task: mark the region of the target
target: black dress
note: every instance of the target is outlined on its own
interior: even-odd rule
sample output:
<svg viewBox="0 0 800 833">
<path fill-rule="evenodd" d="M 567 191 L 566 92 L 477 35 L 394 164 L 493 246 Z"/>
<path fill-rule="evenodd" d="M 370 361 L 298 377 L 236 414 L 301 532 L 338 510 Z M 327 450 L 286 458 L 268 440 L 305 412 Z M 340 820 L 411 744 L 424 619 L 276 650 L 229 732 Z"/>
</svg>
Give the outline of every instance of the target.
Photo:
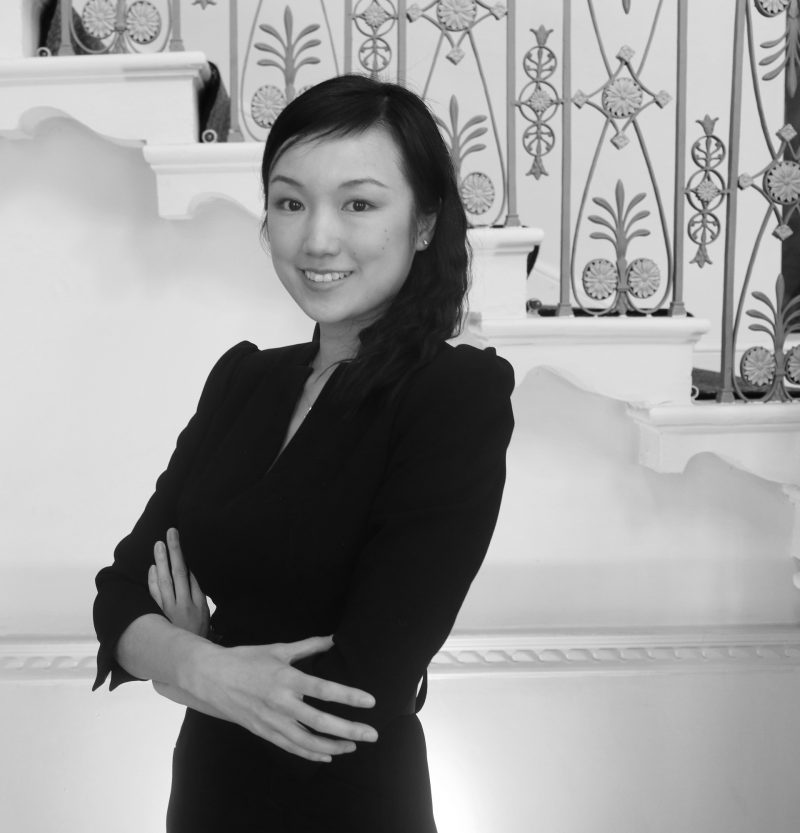
<svg viewBox="0 0 800 833">
<path fill-rule="evenodd" d="M 306 673 L 369 691 L 378 701 L 372 710 L 308 700 L 319 709 L 375 726 L 381 738 L 329 763 L 311 762 L 286 752 L 242 728 L 188 709 L 175 749 L 168 826 L 170 833 L 261 831 L 265 833 L 431 833 L 435 832 L 424 738 L 415 710 L 416 690 L 430 660 L 443 643 L 486 552 L 495 525 L 505 479 L 505 454 L 514 424 L 509 398 L 514 384 L 512 367 L 492 350 L 443 344 L 435 358 L 412 375 L 394 402 L 374 401 L 355 413 L 335 391 L 343 368 L 336 369 L 284 452 L 276 458 L 317 349 L 315 342 L 261 351 L 246 341 L 227 351 L 212 369 L 193 417 L 182 433 L 168 465 L 134 530 L 115 548 L 114 563 L 98 572 L 94 619 L 100 645 L 96 689 L 111 673 L 111 689 L 132 678 L 113 658 L 118 638 L 134 618 L 161 611 L 149 597 L 146 578 L 154 543 L 177 526 L 186 563 L 217 607 L 211 621 L 214 638 L 226 646 L 287 642 L 334 633 L 335 647 L 295 664 Z"/>
</svg>

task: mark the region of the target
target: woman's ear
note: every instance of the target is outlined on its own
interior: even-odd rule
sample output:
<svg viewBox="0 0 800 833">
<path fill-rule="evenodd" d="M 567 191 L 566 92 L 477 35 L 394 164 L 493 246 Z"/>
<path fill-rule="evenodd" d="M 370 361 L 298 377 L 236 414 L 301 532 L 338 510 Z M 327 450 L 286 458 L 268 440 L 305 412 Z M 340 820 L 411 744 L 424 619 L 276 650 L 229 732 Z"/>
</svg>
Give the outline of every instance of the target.
<svg viewBox="0 0 800 833">
<path fill-rule="evenodd" d="M 428 214 L 419 218 L 417 222 L 416 251 L 422 251 L 428 248 L 434 236 L 437 218 L 437 214 Z"/>
</svg>

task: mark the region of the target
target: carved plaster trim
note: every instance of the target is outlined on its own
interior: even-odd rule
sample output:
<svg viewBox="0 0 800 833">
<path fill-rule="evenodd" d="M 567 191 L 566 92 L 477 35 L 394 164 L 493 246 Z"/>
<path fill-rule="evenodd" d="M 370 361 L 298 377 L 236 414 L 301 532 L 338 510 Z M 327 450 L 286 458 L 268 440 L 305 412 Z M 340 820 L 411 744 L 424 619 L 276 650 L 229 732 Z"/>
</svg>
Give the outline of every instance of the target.
<svg viewBox="0 0 800 833">
<path fill-rule="evenodd" d="M 669 628 L 645 631 L 609 631 L 604 629 L 463 635 L 453 635 L 433 660 L 429 672 L 432 677 L 476 675 L 507 673 L 529 676 L 574 673 L 585 675 L 674 673 L 733 670 L 800 670 L 800 626 L 762 626 L 748 628 L 712 627 L 700 629 Z"/>
<path fill-rule="evenodd" d="M 749 671 L 800 671 L 800 626 L 782 625 L 760 625 L 751 627 L 665 628 L 656 630 L 618 631 L 599 629 L 485 632 L 454 634 L 436 655 L 428 671 L 432 678 L 491 676 L 501 674 L 532 676 L 571 674 L 586 675 L 625 675 Z M 94 678 L 96 642 L 91 638 L 0 637 L 0 683 L 58 683 L 73 682 L 89 685 Z"/>
<path fill-rule="evenodd" d="M 777 483 L 800 486 L 800 409 L 787 403 L 721 403 L 703 402 L 694 404 L 647 407 L 630 406 L 627 411 L 636 424 L 639 438 L 639 463 L 656 471 L 673 473 L 683 471 L 691 458 L 700 453 L 713 453 L 734 467 Z"/>
</svg>

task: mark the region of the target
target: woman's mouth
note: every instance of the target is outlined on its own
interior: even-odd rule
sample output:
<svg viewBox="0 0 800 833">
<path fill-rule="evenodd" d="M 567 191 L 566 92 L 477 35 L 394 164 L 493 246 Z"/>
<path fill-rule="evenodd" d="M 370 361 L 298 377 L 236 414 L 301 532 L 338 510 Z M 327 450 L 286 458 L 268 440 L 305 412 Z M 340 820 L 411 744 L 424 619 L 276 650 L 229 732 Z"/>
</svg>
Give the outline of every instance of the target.
<svg viewBox="0 0 800 833">
<path fill-rule="evenodd" d="M 333 271 L 323 272 L 308 270 L 303 270 L 304 277 L 314 283 L 331 283 L 340 281 L 349 276 L 352 272 L 348 271 Z"/>
</svg>

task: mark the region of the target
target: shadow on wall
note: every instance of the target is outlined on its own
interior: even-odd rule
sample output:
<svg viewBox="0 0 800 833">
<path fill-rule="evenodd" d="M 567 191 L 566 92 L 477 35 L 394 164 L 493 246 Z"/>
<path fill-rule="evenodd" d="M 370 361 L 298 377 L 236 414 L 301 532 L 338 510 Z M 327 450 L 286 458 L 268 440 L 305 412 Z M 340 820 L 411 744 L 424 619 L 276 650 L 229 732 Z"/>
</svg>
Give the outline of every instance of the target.
<svg viewBox="0 0 800 833">
<path fill-rule="evenodd" d="M 503 506 L 484 570 L 479 575 L 459 619 L 459 629 L 481 629 L 491 622 L 495 627 L 626 626 L 720 624 L 797 621 L 800 605 L 792 580 L 791 538 L 793 517 L 790 502 L 779 485 L 737 470 L 711 454 L 696 456 L 682 474 L 660 474 L 638 465 L 636 430 L 623 403 L 579 389 L 550 370 L 538 367 L 518 381 L 514 397 L 516 426 L 508 457 L 508 477 Z"/>
</svg>

